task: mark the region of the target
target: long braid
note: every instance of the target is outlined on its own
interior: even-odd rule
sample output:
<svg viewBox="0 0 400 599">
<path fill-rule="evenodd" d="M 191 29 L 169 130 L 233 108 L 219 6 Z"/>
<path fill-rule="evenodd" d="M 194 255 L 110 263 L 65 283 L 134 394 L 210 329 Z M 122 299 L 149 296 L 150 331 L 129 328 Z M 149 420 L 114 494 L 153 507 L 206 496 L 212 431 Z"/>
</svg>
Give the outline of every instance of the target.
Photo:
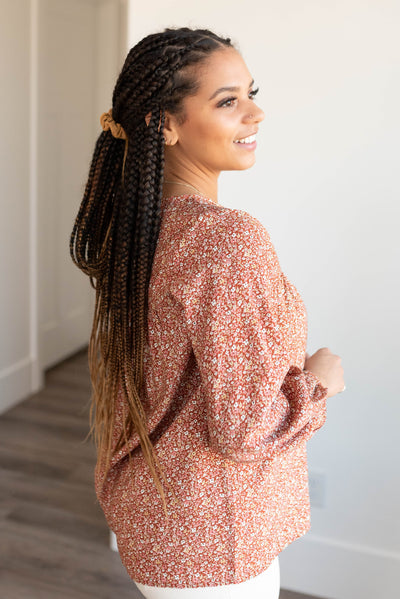
<svg viewBox="0 0 400 599">
<path fill-rule="evenodd" d="M 143 399 L 145 387 L 143 359 L 147 330 L 148 290 L 160 226 L 164 165 L 164 141 L 163 132 L 166 109 L 182 123 L 186 120 L 182 102 L 186 96 L 197 92 L 199 85 L 195 70 L 185 68 L 200 64 L 214 51 L 232 46 L 230 39 L 221 37 L 206 29 L 185 28 L 168 29 L 147 36 L 129 51 L 113 92 L 112 117 L 121 124 L 127 136 L 125 143 L 113 137 L 110 131 L 102 132 L 96 143 L 84 194 L 70 239 L 70 251 L 73 262 L 88 276 L 96 292 L 95 310 L 88 354 L 93 393 L 90 412 L 91 428 L 89 434 L 94 434 L 98 456 L 98 471 L 104 484 L 113 453 L 127 444 L 133 433 L 138 435 L 140 446 L 166 510 L 165 496 L 160 477 L 166 480 L 149 436 Z M 117 442 L 114 437 L 116 396 L 122 392 L 125 418 Z M 146 123 L 145 116 L 150 113 L 150 122 Z"/>
</svg>

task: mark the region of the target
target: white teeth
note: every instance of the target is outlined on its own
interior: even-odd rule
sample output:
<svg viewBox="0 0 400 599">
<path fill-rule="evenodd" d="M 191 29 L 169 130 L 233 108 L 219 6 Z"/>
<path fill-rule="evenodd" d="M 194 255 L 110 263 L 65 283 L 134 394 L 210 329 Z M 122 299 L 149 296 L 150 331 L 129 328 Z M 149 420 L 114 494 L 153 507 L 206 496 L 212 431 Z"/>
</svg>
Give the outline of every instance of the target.
<svg viewBox="0 0 400 599">
<path fill-rule="evenodd" d="M 256 134 L 253 135 L 245 138 L 244 138 L 237 140 L 234 141 L 234 143 L 245 143 L 245 144 L 254 142 L 256 138 Z"/>
</svg>

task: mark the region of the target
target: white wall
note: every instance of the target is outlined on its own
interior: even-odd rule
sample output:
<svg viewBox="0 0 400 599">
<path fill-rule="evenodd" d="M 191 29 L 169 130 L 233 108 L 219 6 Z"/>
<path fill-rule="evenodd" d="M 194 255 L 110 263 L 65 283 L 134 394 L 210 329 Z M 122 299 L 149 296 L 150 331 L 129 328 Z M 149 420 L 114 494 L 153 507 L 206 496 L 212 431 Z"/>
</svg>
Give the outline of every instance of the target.
<svg viewBox="0 0 400 599">
<path fill-rule="evenodd" d="M 18 397 L 29 387 L 31 375 L 30 366 L 30 257 L 29 253 L 30 241 L 30 204 L 29 200 L 30 180 L 30 37 L 30 0 L 2 1 L 0 25 L 0 79 L 1 83 L 0 110 L 2 115 L 0 153 L 0 199 L 1 205 L 0 238 L 0 403 L 5 408 L 11 401 L 10 387 Z"/>
<path fill-rule="evenodd" d="M 236 41 L 260 90 L 256 100 L 267 114 L 258 134 L 257 163 L 251 170 L 221 173 L 219 203 L 231 207 L 245 209 L 261 220 L 270 233 L 285 272 L 301 292 L 309 313 L 309 352 L 326 345 L 343 357 L 347 391 L 329 400 L 327 423 L 309 443 L 309 469 L 326 475 L 325 508 L 312 507 L 312 531 L 286 549 L 281 555 L 282 587 L 336 599 L 365 599 L 397 595 L 400 581 L 400 519 L 398 513 L 400 498 L 398 430 L 400 416 L 398 376 L 399 340 L 399 178 L 398 174 L 400 126 L 399 40 L 400 5 L 390 0 L 361 1 L 271 0 L 247 3 L 237 0 L 204 1 L 188 5 L 186 0 L 154 0 L 151 12 L 136 0 L 130 0 L 129 47 L 148 34 L 170 26 L 207 27 Z"/>
<path fill-rule="evenodd" d="M 82 196 L 95 141 L 101 130 L 99 116 L 111 106 L 112 86 L 126 56 L 126 0 L 71 0 L 67 3 L 57 0 L 0 0 L 0 78 L 1 82 L 0 109 L 3 116 L 0 141 L 0 194 L 1 208 L 0 233 L 0 414 L 39 389 L 43 383 L 43 370 L 87 344 L 92 324 L 94 294 L 87 277 L 78 271 L 69 256 L 69 238 Z M 65 51 L 73 40 L 73 50 Z"/>
</svg>

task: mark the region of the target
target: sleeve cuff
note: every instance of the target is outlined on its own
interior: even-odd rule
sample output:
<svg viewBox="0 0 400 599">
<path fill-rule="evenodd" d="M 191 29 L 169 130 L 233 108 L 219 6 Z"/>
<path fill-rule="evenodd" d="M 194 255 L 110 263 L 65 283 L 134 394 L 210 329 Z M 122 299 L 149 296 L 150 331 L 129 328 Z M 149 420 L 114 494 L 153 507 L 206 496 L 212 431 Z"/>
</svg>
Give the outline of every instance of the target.
<svg viewBox="0 0 400 599">
<path fill-rule="evenodd" d="M 292 365 L 290 368 L 288 373 L 298 379 L 301 377 L 305 377 L 307 384 L 309 392 L 310 399 L 313 401 L 318 401 L 326 398 L 328 392 L 328 388 L 324 386 L 316 375 L 310 371 L 306 370 L 303 370 L 297 366 Z"/>
<path fill-rule="evenodd" d="M 314 388 L 312 395 L 312 401 L 319 401 L 326 398 L 328 393 L 328 388 L 323 385 L 317 376 L 313 373 L 307 370 L 303 370 L 303 372 L 306 376 L 309 382 Z"/>
</svg>

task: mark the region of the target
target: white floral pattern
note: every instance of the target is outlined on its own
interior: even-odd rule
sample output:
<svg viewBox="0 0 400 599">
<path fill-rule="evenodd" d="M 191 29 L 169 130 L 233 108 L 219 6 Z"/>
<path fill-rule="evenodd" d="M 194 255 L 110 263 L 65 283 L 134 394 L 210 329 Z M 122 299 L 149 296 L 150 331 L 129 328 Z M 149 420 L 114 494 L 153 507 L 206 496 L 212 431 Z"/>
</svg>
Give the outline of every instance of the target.
<svg viewBox="0 0 400 599">
<path fill-rule="evenodd" d="M 144 355 L 146 391 L 143 401 L 154 446 L 169 484 L 166 488 L 168 521 L 165 517 L 162 503 L 139 447 L 136 433 L 113 457 L 105 484 L 101 490 L 99 467 L 95 473 L 96 493 L 109 525 L 116 534 L 121 559 L 133 581 L 152 586 L 185 588 L 240 583 L 263 572 L 284 547 L 309 530 L 310 520 L 306 450 L 306 441 L 325 423 L 327 390 L 311 372 L 303 370 L 307 337 L 306 311 L 298 291 L 282 272 L 270 237 L 261 223 L 244 210 L 229 209 L 199 195 L 183 195 L 163 199 L 161 225 L 149 287 L 148 336 Z M 125 401 L 119 392 L 114 437 L 115 443 L 121 429 Z M 133 456 L 133 469 L 128 464 L 128 451 Z"/>
</svg>

